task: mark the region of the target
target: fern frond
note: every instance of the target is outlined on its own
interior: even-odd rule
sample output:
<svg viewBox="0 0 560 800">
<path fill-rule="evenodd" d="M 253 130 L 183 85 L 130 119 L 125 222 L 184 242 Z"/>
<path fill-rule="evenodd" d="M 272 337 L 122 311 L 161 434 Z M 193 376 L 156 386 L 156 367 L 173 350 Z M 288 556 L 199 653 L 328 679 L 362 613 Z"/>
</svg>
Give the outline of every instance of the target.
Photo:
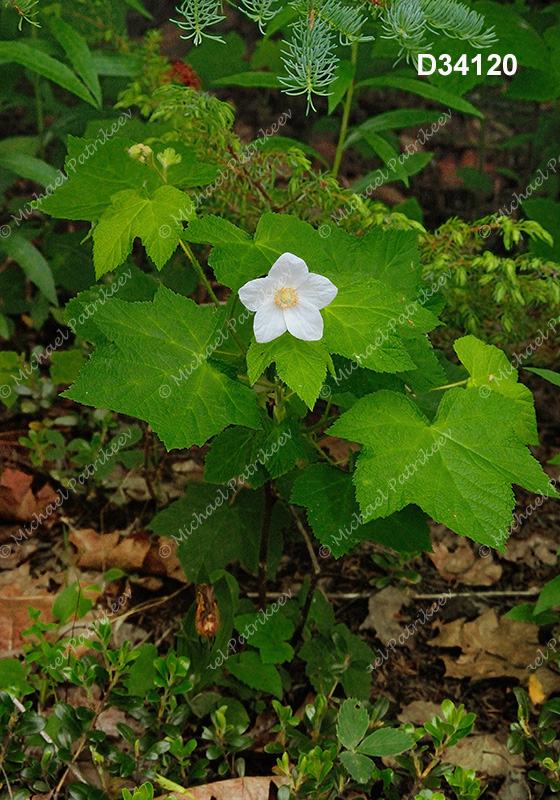
<svg viewBox="0 0 560 800">
<path fill-rule="evenodd" d="M 279 76 L 279 80 L 285 88 L 285 93 L 289 95 L 306 95 L 309 108 L 316 110 L 312 100 L 313 95 L 325 96 L 329 95 L 328 88 L 335 78 L 335 73 L 339 60 L 335 53 L 335 42 L 333 33 L 328 23 L 321 16 L 309 21 L 303 18 L 292 25 L 293 38 L 285 43 L 282 60 L 286 67 L 287 77 Z"/>
<path fill-rule="evenodd" d="M 15 2 L 15 0 L 4 0 L 2 4 L 4 8 L 10 8 L 17 12 L 20 18 L 18 28 L 21 31 L 23 22 L 25 21 L 36 27 L 41 27 L 37 21 L 32 18 L 38 13 L 32 10 L 38 3 L 38 0 L 19 0 L 19 2 Z"/>
<path fill-rule="evenodd" d="M 184 17 L 184 20 L 177 20 L 171 19 L 170 21 L 178 25 L 180 29 L 188 33 L 180 37 L 183 39 L 192 39 L 195 45 L 200 44 L 203 37 L 223 42 L 222 37 L 211 35 L 205 32 L 205 29 L 212 26 L 226 18 L 221 14 L 222 8 L 222 4 L 220 0 L 185 0 L 181 6 L 176 8 L 176 12 Z"/>
<path fill-rule="evenodd" d="M 429 29 L 437 33 L 441 31 L 451 38 L 459 38 L 468 40 L 473 47 L 480 48 L 488 47 L 497 40 L 493 27 L 484 32 L 485 21 L 482 15 L 453 0 L 444 3 L 439 0 L 423 0 L 423 9 Z"/>
<path fill-rule="evenodd" d="M 243 13 L 250 19 L 258 24 L 260 32 L 263 34 L 265 33 L 264 26 L 274 17 L 278 14 L 281 8 L 272 8 L 277 4 L 277 0 L 239 0 L 239 10 Z"/>
<path fill-rule="evenodd" d="M 362 36 L 361 29 L 367 20 L 366 16 L 361 14 L 357 6 L 344 0 L 314 0 L 311 16 L 309 10 L 309 3 L 304 0 L 297 0 L 290 4 L 301 14 L 312 17 L 312 19 L 320 18 L 324 21 L 339 34 L 341 45 L 348 45 L 356 41 L 368 41 L 374 38 L 370 36 Z"/>
</svg>

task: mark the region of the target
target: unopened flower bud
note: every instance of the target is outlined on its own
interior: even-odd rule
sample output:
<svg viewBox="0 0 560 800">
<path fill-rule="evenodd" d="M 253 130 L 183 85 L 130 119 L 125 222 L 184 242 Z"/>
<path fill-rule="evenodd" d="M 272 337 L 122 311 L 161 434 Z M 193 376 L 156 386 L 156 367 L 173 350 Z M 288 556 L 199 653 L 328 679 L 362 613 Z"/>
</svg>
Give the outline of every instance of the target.
<svg viewBox="0 0 560 800">
<path fill-rule="evenodd" d="M 128 152 L 129 156 L 135 160 L 139 161 L 141 163 L 146 163 L 147 159 L 152 153 L 152 148 L 147 145 L 140 143 L 129 147 Z"/>
</svg>

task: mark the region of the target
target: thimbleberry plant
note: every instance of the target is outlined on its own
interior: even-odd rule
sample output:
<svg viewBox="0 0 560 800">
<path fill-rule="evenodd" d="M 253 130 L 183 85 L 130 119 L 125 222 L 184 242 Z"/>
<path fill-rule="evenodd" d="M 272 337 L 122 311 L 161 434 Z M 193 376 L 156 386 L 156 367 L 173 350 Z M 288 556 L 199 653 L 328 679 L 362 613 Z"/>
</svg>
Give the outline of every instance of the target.
<svg viewBox="0 0 560 800">
<path fill-rule="evenodd" d="M 54 214 L 93 221 L 94 260 L 98 276 L 121 267 L 138 236 L 158 270 L 171 259 L 187 260 L 203 288 L 193 295 L 192 285 L 171 289 L 136 272 L 123 297 L 110 297 L 92 317 L 85 313 L 88 293 L 71 300 L 66 312 L 76 332 L 96 347 L 66 396 L 81 403 L 131 415 L 149 423 L 168 449 L 209 445 L 205 480 L 155 519 L 154 529 L 179 541 L 179 555 L 189 576 L 201 582 L 236 558 L 263 577 L 274 508 L 303 507 L 316 538 L 338 558 L 361 540 L 374 539 L 406 553 L 428 547 L 423 512 L 460 534 L 492 546 L 507 539 L 496 534 L 510 527 L 514 502 L 512 483 L 549 496 L 557 496 L 548 478 L 526 447 L 538 443 L 533 400 L 502 352 L 468 334 L 454 343 L 458 367 L 433 348 L 427 335 L 438 326 L 440 282 L 425 284 L 415 231 L 372 229 L 359 239 L 331 223 L 318 230 L 294 215 L 269 212 L 261 216 L 253 236 L 217 215 L 197 215 L 189 187 L 210 182 L 211 167 L 195 160 L 184 145 L 176 150 L 154 140 L 149 148 L 119 137 L 92 156 L 44 206 Z M 333 459 L 323 444 L 325 434 L 349 442 L 347 454 Z M 71 138 L 69 158 L 78 162 L 87 141 Z M 210 248 L 207 267 L 199 258 Z"/>
</svg>

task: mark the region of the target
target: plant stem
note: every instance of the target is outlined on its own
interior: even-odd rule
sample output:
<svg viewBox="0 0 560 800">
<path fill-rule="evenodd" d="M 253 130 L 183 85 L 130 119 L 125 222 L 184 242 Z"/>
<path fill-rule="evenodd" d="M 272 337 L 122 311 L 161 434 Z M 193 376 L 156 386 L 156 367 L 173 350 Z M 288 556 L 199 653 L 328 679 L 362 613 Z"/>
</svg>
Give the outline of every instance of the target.
<svg viewBox="0 0 560 800">
<path fill-rule="evenodd" d="M 329 454 L 324 451 L 314 439 L 313 436 L 306 436 L 306 437 L 311 444 L 327 461 L 333 465 L 338 464 L 330 456 Z"/>
<path fill-rule="evenodd" d="M 430 391 L 439 391 L 448 389 L 463 385 L 465 385 L 468 381 L 468 379 L 464 379 L 464 380 L 449 384 L 437 387 L 430 389 Z"/>
<path fill-rule="evenodd" d="M 267 579 L 267 563 L 271 516 L 275 500 L 271 485 L 267 482 L 264 487 L 265 499 L 265 504 L 261 532 L 261 538 L 259 554 L 258 576 L 259 606 L 265 610 L 267 597 L 266 587 Z"/>
<path fill-rule="evenodd" d="M 34 92 L 36 108 L 36 116 L 37 128 L 39 136 L 39 144 L 38 153 L 41 158 L 44 153 L 44 133 L 45 129 L 44 122 L 44 114 L 43 101 L 41 91 L 41 78 L 37 73 L 33 72 L 32 75 L 32 80 L 34 88 Z M 34 25 L 31 30 L 31 36 L 33 40 L 37 40 L 37 29 Z"/>
<path fill-rule="evenodd" d="M 332 174 L 335 178 L 337 176 L 341 161 L 345 142 L 354 91 L 354 76 L 347 91 L 344 107 L 340 132 L 334 161 L 332 170 Z M 358 41 L 352 42 L 351 55 L 351 65 L 355 68 L 357 63 L 358 45 Z"/>
<path fill-rule="evenodd" d="M 328 423 L 330 409 L 332 400 L 330 396 L 327 401 L 326 407 L 320 420 L 314 425 L 304 429 L 305 433 L 311 433 L 316 431 L 323 427 Z"/>
<path fill-rule="evenodd" d="M 220 308 L 220 303 L 208 281 L 202 267 L 193 252 L 189 244 L 180 239 L 179 238 L 179 243 L 185 253 L 198 274 L 201 281 L 205 286 L 209 295 L 216 307 Z"/>
<path fill-rule="evenodd" d="M 206 288 L 209 295 L 214 304 L 217 308 L 221 308 L 221 305 L 210 284 L 204 273 L 203 269 L 193 252 L 189 244 L 180 239 L 179 240 L 180 245 L 198 274 L 202 282 Z M 246 356 L 247 350 L 239 336 L 228 324 L 228 327 L 231 331 L 233 337 L 240 349 L 242 354 Z"/>
</svg>

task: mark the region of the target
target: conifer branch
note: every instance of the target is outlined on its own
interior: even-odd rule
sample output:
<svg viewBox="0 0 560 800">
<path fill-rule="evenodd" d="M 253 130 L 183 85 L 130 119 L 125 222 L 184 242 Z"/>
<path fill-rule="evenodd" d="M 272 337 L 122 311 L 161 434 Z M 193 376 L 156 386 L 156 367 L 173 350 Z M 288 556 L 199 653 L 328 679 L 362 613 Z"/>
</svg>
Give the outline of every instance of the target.
<svg viewBox="0 0 560 800">
<path fill-rule="evenodd" d="M 184 0 L 183 4 L 176 8 L 176 12 L 182 16 L 183 20 L 177 20 L 171 19 L 170 21 L 178 25 L 180 29 L 187 33 L 180 38 L 188 40 L 192 38 L 195 45 L 199 45 L 204 37 L 222 42 L 225 41 L 219 36 L 211 35 L 205 32 L 205 29 L 212 26 L 225 19 L 222 13 L 222 4 L 220 0 Z"/>
</svg>

